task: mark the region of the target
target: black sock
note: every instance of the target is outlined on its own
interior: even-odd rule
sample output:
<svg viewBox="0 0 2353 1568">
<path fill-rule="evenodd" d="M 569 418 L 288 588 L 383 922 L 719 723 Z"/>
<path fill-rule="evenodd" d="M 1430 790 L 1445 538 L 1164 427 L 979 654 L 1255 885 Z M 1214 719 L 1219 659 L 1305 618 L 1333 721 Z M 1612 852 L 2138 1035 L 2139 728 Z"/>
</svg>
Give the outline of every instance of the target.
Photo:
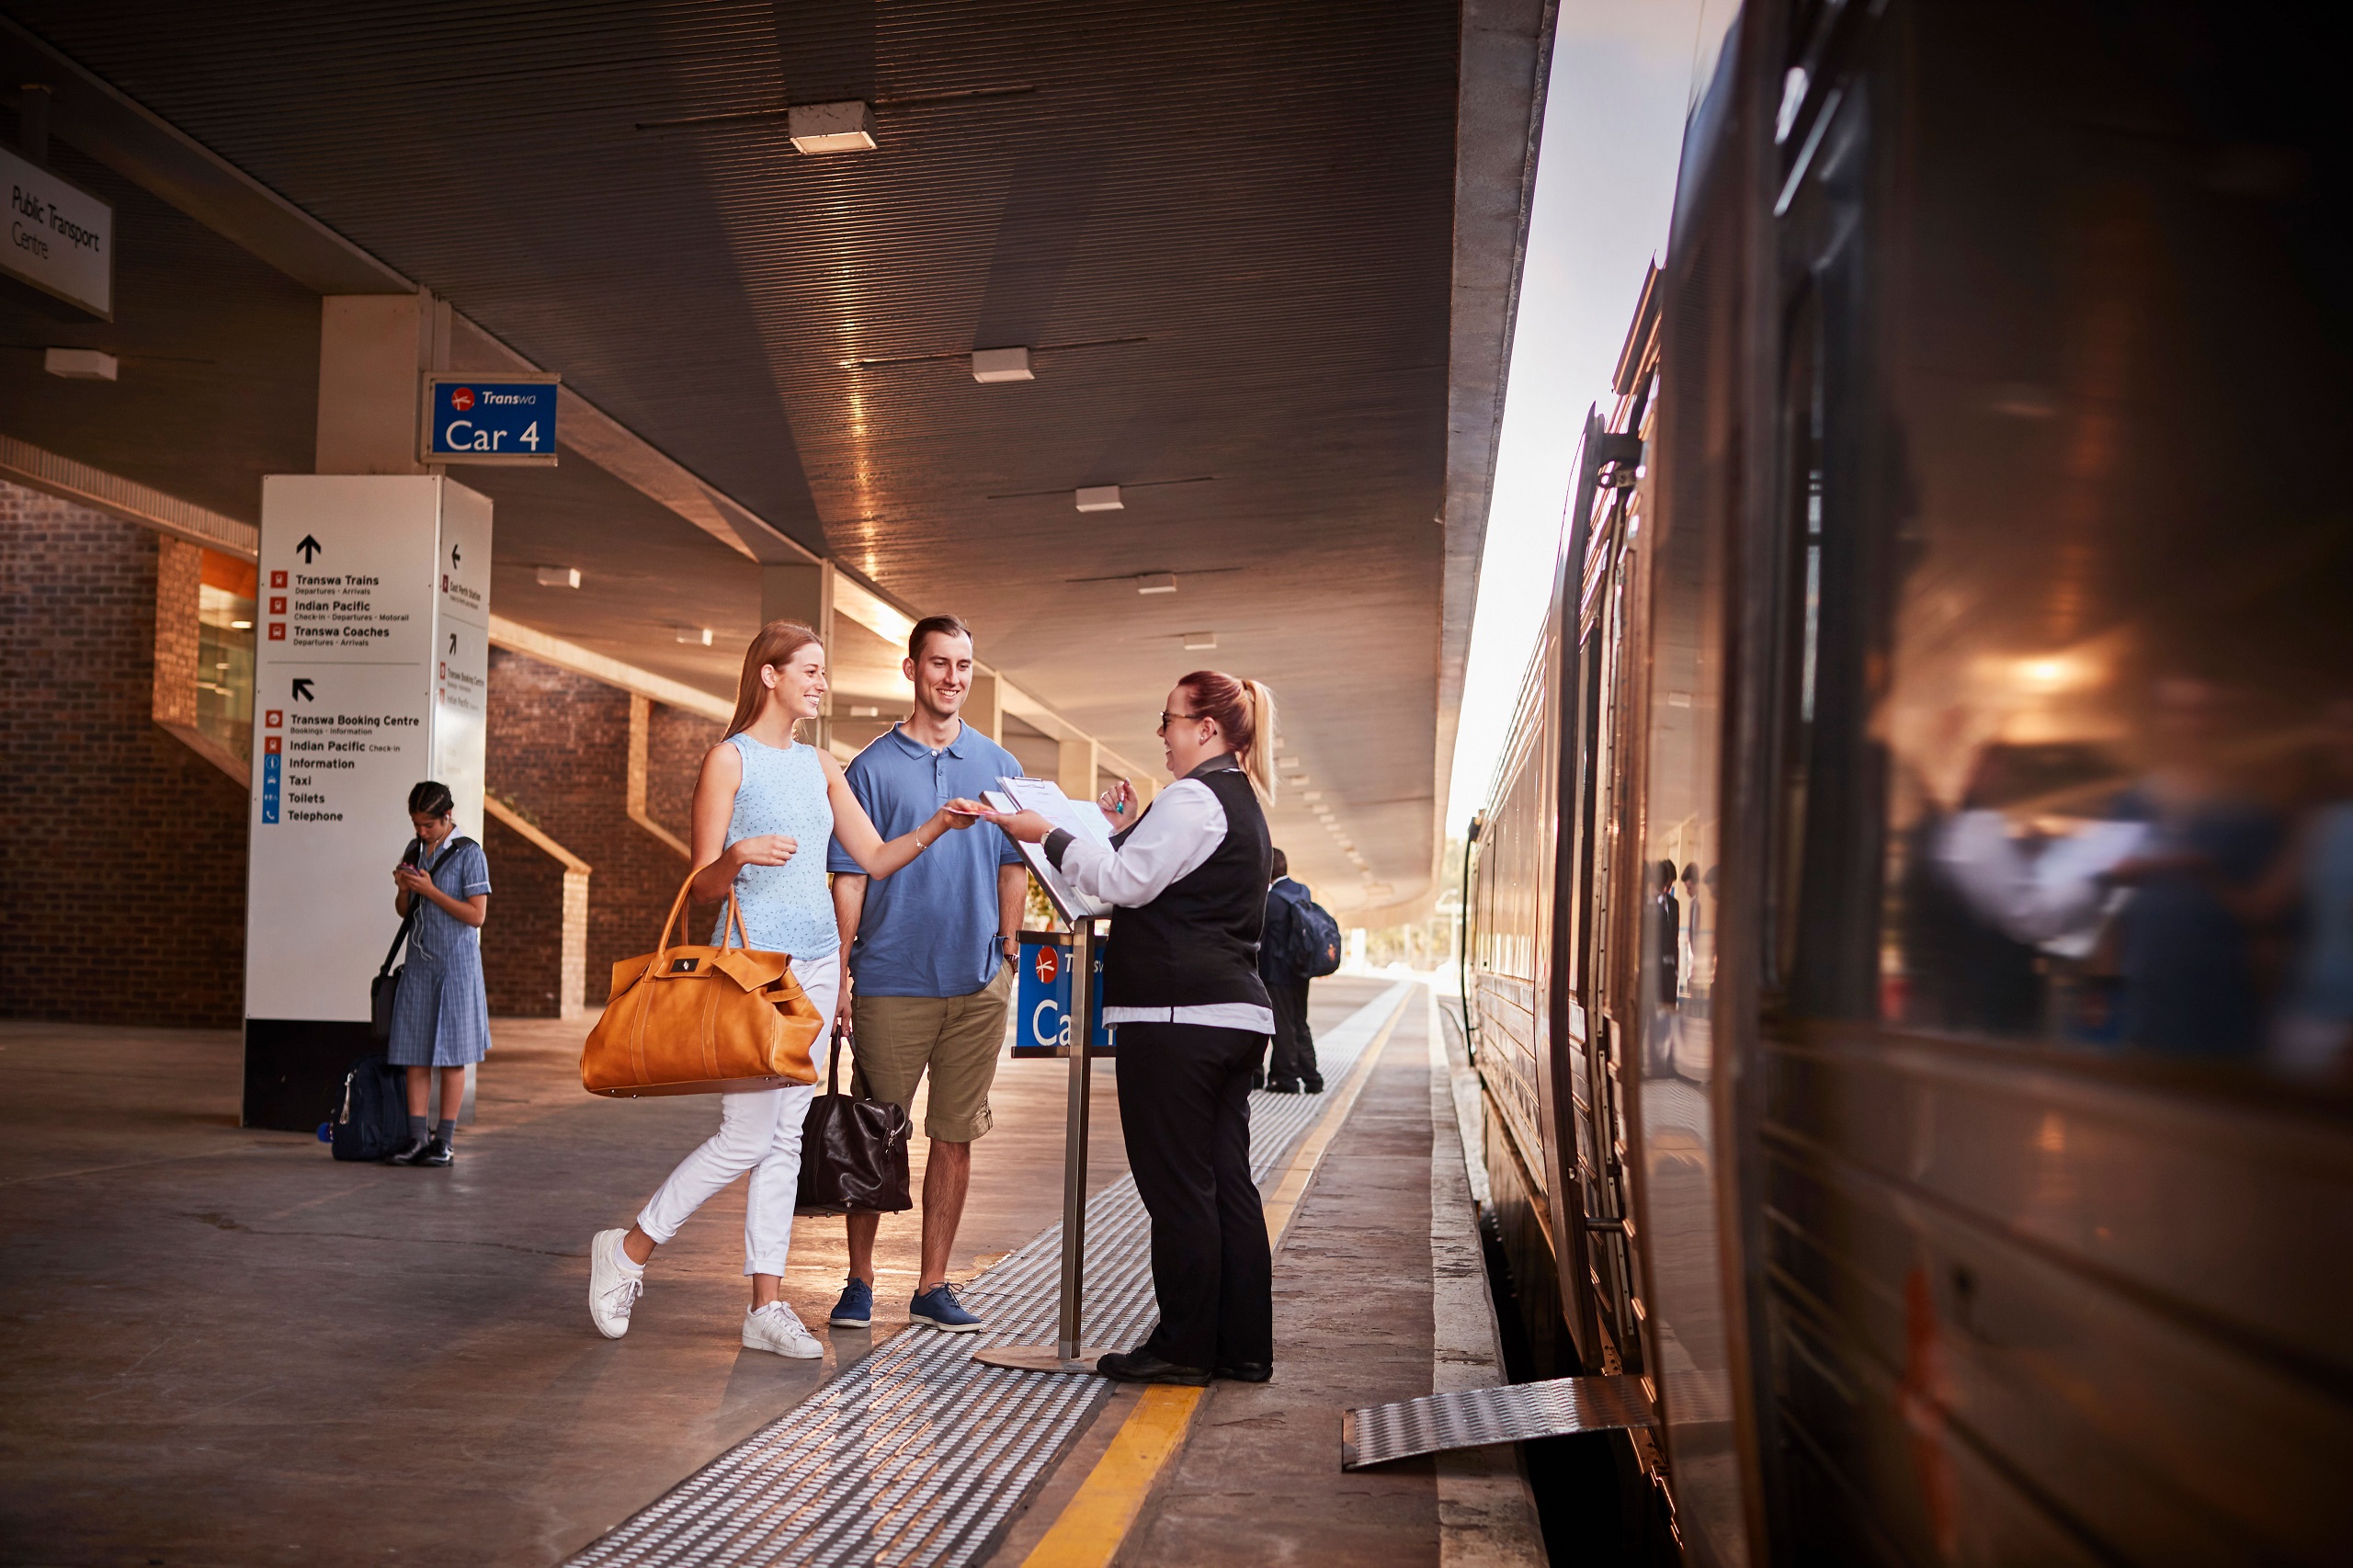
<svg viewBox="0 0 2353 1568">
<path fill-rule="evenodd" d="M 435 1138 L 445 1147 L 449 1147 L 453 1143 L 456 1123 L 453 1118 L 445 1118 L 435 1128 Z"/>
<path fill-rule="evenodd" d="M 408 1132 L 409 1139 L 413 1142 L 424 1141 L 428 1135 L 428 1121 L 426 1117 L 420 1115 L 412 1115 L 407 1118 Z"/>
</svg>

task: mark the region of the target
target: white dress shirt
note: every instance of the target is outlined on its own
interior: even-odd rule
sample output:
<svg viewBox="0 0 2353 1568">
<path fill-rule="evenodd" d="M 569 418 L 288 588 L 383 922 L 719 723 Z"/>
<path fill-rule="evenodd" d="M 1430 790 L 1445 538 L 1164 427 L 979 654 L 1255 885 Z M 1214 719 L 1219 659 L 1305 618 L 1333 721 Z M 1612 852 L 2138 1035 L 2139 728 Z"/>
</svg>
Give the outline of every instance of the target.
<svg viewBox="0 0 2353 1568">
<path fill-rule="evenodd" d="M 1206 862 L 1222 842 L 1229 824 L 1217 796 L 1201 781 L 1188 777 L 1161 791 L 1119 848 L 1074 836 L 1064 848 L 1059 867 L 1074 889 L 1095 900 L 1120 907 L 1142 907 Z M 1174 1006 L 1105 1006 L 1102 1023 L 1179 1023 L 1272 1034 L 1275 1027 L 1271 1008 L 1249 1004 L 1232 1003 Z"/>
</svg>

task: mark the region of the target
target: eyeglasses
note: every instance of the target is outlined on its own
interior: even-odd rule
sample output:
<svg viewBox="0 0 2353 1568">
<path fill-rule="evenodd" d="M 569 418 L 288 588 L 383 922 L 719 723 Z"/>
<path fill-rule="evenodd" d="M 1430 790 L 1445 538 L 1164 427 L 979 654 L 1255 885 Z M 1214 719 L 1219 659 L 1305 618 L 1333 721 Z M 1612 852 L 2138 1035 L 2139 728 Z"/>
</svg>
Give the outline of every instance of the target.
<svg viewBox="0 0 2353 1568">
<path fill-rule="evenodd" d="M 1172 713 L 1163 710 L 1159 715 L 1159 723 L 1157 733 L 1165 733 L 1172 721 L 1197 721 L 1204 719 L 1210 716 L 1198 714 Z"/>
</svg>

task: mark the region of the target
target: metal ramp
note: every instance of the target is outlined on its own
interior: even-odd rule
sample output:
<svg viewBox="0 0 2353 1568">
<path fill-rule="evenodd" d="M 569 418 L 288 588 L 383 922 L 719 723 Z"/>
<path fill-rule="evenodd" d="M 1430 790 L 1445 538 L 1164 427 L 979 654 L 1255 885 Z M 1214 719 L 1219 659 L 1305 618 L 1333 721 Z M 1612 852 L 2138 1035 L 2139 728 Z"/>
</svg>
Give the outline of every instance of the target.
<svg viewBox="0 0 2353 1568">
<path fill-rule="evenodd" d="M 1353 1471 L 1430 1453 L 1560 1436 L 1652 1425 L 1655 1415 L 1639 1377 L 1612 1375 L 1566 1378 L 1442 1393 L 1345 1412 L 1343 1423 L 1342 1469 Z"/>
</svg>

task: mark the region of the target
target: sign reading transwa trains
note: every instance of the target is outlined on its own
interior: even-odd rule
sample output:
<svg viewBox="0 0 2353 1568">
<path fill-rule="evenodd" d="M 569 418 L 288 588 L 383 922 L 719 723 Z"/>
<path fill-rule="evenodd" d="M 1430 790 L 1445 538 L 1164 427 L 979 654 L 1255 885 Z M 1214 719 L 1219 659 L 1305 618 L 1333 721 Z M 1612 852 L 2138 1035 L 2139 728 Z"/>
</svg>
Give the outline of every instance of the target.
<svg viewBox="0 0 2353 1568">
<path fill-rule="evenodd" d="M 421 460 L 431 463 L 475 463 L 553 466 L 558 460 L 556 442 L 559 378 L 555 373 L 508 374 L 496 379 L 481 379 L 438 371 L 425 379 L 425 413 Z"/>
<path fill-rule="evenodd" d="M 0 267 L 33 286 L 104 318 L 112 320 L 113 209 L 106 203 L 6 149 L 0 149 L 0 180 L 9 190 L 6 244 L 0 247 Z"/>
</svg>

